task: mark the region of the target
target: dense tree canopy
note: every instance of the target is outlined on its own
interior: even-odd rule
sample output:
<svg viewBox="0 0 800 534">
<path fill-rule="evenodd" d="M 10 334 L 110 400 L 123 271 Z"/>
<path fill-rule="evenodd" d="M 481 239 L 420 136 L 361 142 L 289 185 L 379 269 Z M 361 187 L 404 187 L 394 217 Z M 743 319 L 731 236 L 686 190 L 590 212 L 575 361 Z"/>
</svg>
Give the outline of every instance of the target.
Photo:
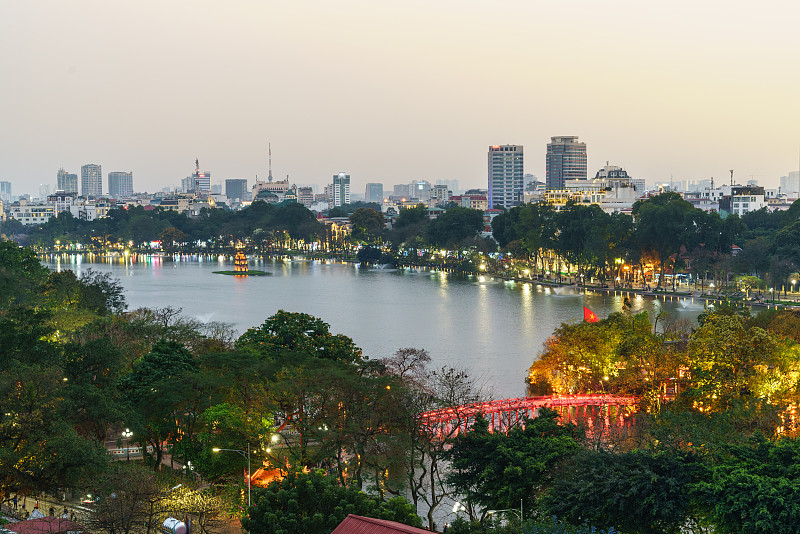
<svg viewBox="0 0 800 534">
<path fill-rule="evenodd" d="M 254 534 L 328 534 L 349 514 L 365 516 L 394 521 L 417 527 L 421 526 L 421 521 L 412 508 L 401 496 L 383 502 L 355 488 L 339 485 L 335 479 L 327 476 L 320 470 L 314 470 L 308 473 L 291 472 L 282 480 L 271 483 L 267 488 L 256 490 L 256 505 L 250 511 L 250 516 L 242 520 L 242 526 Z"/>
<path fill-rule="evenodd" d="M 495 509 L 515 509 L 522 502 L 531 510 L 538 494 L 552 483 L 553 472 L 552 467 L 561 460 L 570 457 L 580 449 L 581 433 L 572 423 L 558 424 L 558 413 L 543 407 L 536 418 L 525 421 L 524 425 L 513 426 L 506 434 L 488 431 L 488 421 L 479 417 L 470 431 L 454 438 L 448 455 L 452 462 L 452 470 L 446 480 L 472 503 Z"/>
<path fill-rule="evenodd" d="M 237 347 L 251 349 L 271 358 L 313 357 L 322 359 L 335 360 L 352 363 L 362 359 L 361 351 L 348 336 L 330 334 L 328 323 L 304 313 L 293 313 L 280 310 L 260 326 L 252 328 L 243 334 L 236 343 Z"/>
</svg>

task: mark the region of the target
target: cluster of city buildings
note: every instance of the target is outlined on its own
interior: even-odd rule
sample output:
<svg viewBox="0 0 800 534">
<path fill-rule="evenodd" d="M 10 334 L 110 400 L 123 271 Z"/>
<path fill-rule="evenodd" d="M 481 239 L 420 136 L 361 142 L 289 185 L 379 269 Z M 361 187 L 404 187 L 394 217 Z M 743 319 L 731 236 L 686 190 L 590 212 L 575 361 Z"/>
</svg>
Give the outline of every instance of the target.
<svg viewBox="0 0 800 534">
<path fill-rule="evenodd" d="M 238 210 L 256 201 L 271 203 L 297 202 L 321 214 L 338 207 L 361 201 L 379 205 L 384 213 L 391 216 L 408 207 L 426 204 L 433 218 L 447 206 L 456 205 L 484 211 L 487 234 L 491 231 L 491 219 L 504 209 L 532 202 L 548 202 L 558 210 L 571 201 L 586 205 L 593 204 L 610 213 L 631 211 L 635 201 L 666 191 L 675 191 L 701 210 L 740 215 L 764 208 L 774 211 L 787 208 L 800 197 L 800 172 L 791 172 L 780 179 L 780 186 L 775 189 L 763 188 L 754 179 L 738 185 L 731 170 L 729 180 L 717 181 L 713 179 L 652 184 L 647 189 L 644 178 L 631 176 L 621 167 L 607 164 L 588 178 L 586 144 L 574 136 L 552 137 L 546 148 L 546 176 L 543 182 L 524 170 L 524 150 L 522 145 L 492 145 L 487 150 L 487 188 L 459 190 L 457 180 L 439 180 L 434 183 L 424 179 L 388 186 L 378 182 L 367 182 L 364 194 L 351 192 L 351 175 L 346 172 L 336 172 L 319 192 L 313 186 L 292 184 L 288 176 L 282 180 L 273 179 L 270 149 L 269 172 L 266 181 L 257 179 L 251 184 L 244 178 L 225 179 L 223 183 L 212 184 L 210 172 L 202 170 L 197 159 L 192 173 L 180 181 L 180 185 L 151 194 L 134 192 L 132 172 L 109 172 L 104 192 L 102 168 L 97 164 L 83 165 L 79 176 L 61 168 L 56 175 L 56 192 L 50 193 L 49 186 L 40 186 L 38 199 L 26 195 L 12 197 L 10 182 L 0 181 L 0 219 L 11 217 L 27 225 L 41 224 L 65 210 L 81 220 L 94 220 L 105 216 L 110 209 L 120 206 L 143 206 L 147 209 L 163 208 L 197 215 L 203 208 L 216 207 Z"/>
</svg>

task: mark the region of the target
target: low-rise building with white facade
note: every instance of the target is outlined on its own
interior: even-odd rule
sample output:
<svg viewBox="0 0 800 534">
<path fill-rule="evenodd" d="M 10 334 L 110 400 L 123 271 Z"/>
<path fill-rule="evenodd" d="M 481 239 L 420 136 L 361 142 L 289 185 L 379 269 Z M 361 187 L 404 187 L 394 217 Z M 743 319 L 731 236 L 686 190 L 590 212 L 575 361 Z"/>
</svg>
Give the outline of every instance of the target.
<svg viewBox="0 0 800 534">
<path fill-rule="evenodd" d="M 748 212 L 757 211 L 768 206 L 765 196 L 765 191 L 763 187 L 757 186 L 732 186 L 730 197 L 723 198 L 720 202 L 720 211 L 730 214 L 735 214 L 741 217 Z"/>
<path fill-rule="evenodd" d="M 607 165 L 598 172 L 593 180 L 565 180 L 563 189 L 552 189 L 544 192 L 544 199 L 551 204 L 558 210 L 562 208 L 571 200 L 578 203 L 599 205 L 603 211 L 609 213 L 630 211 L 636 201 L 644 195 L 643 180 L 630 178 L 623 168 Z"/>
<path fill-rule="evenodd" d="M 109 211 L 115 208 L 116 204 L 110 202 L 104 199 L 96 200 L 92 200 L 78 199 L 75 203 L 70 206 L 70 211 L 75 218 L 86 221 L 93 221 L 107 217 Z"/>
<path fill-rule="evenodd" d="M 29 203 L 24 199 L 20 199 L 19 201 L 5 208 L 6 216 L 17 220 L 24 225 L 35 225 L 44 224 L 56 215 L 53 206 L 48 204 L 33 204 Z"/>
<path fill-rule="evenodd" d="M 71 206 L 75 204 L 77 197 L 77 192 L 70 192 L 59 190 L 47 197 L 47 203 L 53 206 L 56 215 L 66 211 L 70 211 Z"/>
</svg>

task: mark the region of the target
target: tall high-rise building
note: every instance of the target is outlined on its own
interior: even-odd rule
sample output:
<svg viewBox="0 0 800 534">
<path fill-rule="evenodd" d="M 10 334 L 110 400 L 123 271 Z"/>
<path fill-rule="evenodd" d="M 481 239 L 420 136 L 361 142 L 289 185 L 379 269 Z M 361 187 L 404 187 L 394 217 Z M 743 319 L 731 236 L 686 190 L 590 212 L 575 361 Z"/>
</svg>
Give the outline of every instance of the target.
<svg viewBox="0 0 800 534">
<path fill-rule="evenodd" d="M 800 190 L 800 172 L 796 171 L 792 171 L 786 176 L 782 176 L 780 179 L 780 185 L 781 193 L 789 195 L 789 198 L 797 198 L 797 195 Z"/>
<path fill-rule="evenodd" d="M 78 193 L 78 178 L 77 174 L 68 173 L 65 169 L 61 168 L 57 174 L 57 185 L 56 190 L 63 191 L 66 193 Z"/>
<path fill-rule="evenodd" d="M 488 205 L 490 209 L 497 205 L 501 205 L 507 208 L 519 205 L 522 201 L 524 188 L 523 171 L 524 158 L 522 145 L 494 145 L 489 147 L 488 156 Z"/>
<path fill-rule="evenodd" d="M 81 167 L 81 195 L 87 198 L 91 196 L 98 197 L 102 196 L 102 170 L 101 165 L 93 164 L 86 164 Z"/>
<path fill-rule="evenodd" d="M 430 198 L 431 183 L 426 180 L 413 180 L 410 185 L 410 191 L 411 197 L 417 198 L 423 202 L 427 202 Z"/>
<path fill-rule="evenodd" d="M 196 159 L 196 168 L 192 176 L 192 187 L 191 191 L 197 194 L 207 194 L 211 192 L 211 181 L 210 183 L 211 176 L 210 172 L 204 171 L 200 171 L 199 164 L 199 159 Z"/>
<path fill-rule="evenodd" d="M 241 201 L 246 200 L 245 196 L 248 192 L 247 179 L 225 179 L 225 193 L 228 198 L 232 200 L 237 200 Z"/>
<path fill-rule="evenodd" d="M 546 163 L 546 186 L 548 190 L 564 189 L 566 180 L 587 179 L 587 167 L 586 144 L 577 140 L 579 136 L 563 136 L 559 137 L 551 137 L 551 143 L 547 144 Z"/>
<path fill-rule="evenodd" d="M 11 200 L 11 182 L 7 181 L 0 181 L 0 199 L 9 204 Z"/>
<path fill-rule="evenodd" d="M 330 206 L 335 207 L 350 204 L 350 175 L 343 172 L 333 175 L 333 182 L 330 194 Z"/>
<path fill-rule="evenodd" d="M 110 197 L 120 198 L 129 197 L 133 195 L 132 172 L 110 172 L 108 175 L 108 189 Z"/>
<path fill-rule="evenodd" d="M 457 179 L 449 180 L 451 179 L 436 179 L 436 185 L 446 185 L 449 191 L 454 194 L 459 194 L 459 185 Z"/>
<path fill-rule="evenodd" d="M 383 183 L 366 183 L 365 200 L 366 202 L 379 203 L 383 202 Z"/>
<path fill-rule="evenodd" d="M 410 184 L 397 184 L 393 186 L 393 196 L 398 197 L 411 197 Z"/>
</svg>

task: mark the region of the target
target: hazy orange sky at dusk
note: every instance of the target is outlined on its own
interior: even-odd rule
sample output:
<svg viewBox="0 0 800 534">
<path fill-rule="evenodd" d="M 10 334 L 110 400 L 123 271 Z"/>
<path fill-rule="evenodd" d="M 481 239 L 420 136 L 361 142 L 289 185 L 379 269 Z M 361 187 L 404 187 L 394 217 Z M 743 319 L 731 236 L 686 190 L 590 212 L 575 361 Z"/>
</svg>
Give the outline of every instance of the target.
<svg viewBox="0 0 800 534">
<path fill-rule="evenodd" d="M 551 136 L 576 135 L 586 143 L 590 175 L 608 161 L 651 183 L 673 180 L 727 179 L 732 168 L 741 182 L 752 177 L 773 188 L 779 177 L 799 168 L 800 145 L 800 2 L 620 1 L 381 1 L 169 1 L 0 1 L 0 180 L 12 181 L 14 194 L 38 192 L 39 183 L 54 186 L 59 166 L 78 174 L 83 163 L 101 163 L 105 179 L 109 171 L 133 171 L 136 191 L 175 186 L 193 170 L 196 156 L 217 184 L 227 178 L 266 178 L 266 143 L 272 142 L 273 174 L 299 184 L 325 184 L 339 170 L 351 173 L 353 193 L 363 193 L 365 182 L 406 183 L 414 179 L 457 179 L 461 187 L 486 187 L 486 150 L 490 144 L 523 144 L 526 170 L 544 180 L 545 148 Z"/>
</svg>

